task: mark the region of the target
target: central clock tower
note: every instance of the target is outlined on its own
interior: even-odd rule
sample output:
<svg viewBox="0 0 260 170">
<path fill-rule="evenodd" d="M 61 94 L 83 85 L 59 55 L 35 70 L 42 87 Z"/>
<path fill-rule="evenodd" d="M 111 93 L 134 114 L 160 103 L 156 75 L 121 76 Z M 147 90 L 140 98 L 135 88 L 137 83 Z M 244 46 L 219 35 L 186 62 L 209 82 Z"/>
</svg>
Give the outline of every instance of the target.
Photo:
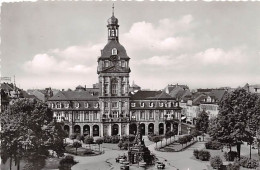
<svg viewBox="0 0 260 170">
<path fill-rule="evenodd" d="M 107 28 L 108 30 L 108 42 L 101 52 L 101 56 L 98 57 L 98 63 L 97 72 L 99 80 L 100 88 L 100 94 L 99 98 L 100 103 L 101 115 L 103 123 L 103 135 L 125 135 L 129 132 L 128 128 L 129 112 L 130 107 L 129 106 L 129 72 L 130 74 L 129 61 L 130 59 L 127 54 L 125 49 L 119 42 L 119 30 L 118 19 L 114 15 L 114 10 L 112 16 L 108 20 Z M 118 130 L 114 129 L 114 125 L 118 127 Z"/>
</svg>

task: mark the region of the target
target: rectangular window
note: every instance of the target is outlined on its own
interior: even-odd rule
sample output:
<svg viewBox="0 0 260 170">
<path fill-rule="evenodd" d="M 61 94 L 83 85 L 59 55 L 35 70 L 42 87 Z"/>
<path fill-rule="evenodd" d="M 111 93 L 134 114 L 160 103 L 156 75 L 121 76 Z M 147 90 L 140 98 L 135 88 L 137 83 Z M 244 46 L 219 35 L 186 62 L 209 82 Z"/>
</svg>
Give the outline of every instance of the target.
<svg viewBox="0 0 260 170">
<path fill-rule="evenodd" d="M 77 112 L 75 112 L 75 117 L 74 115 L 75 120 L 79 120 L 80 118 L 80 114 Z"/>
<path fill-rule="evenodd" d="M 116 84 L 112 84 L 112 94 L 115 94 L 113 95 L 117 94 L 117 85 Z"/>
<path fill-rule="evenodd" d="M 109 61 L 104 61 L 104 63 L 105 67 L 109 67 Z"/>
<path fill-rule="evenodd" d="M 153 119 L 154 118 L 153 113 L 151 110 L 149 113 L 149 119 Z"/>
<path fill-rule="evenodd" d="M 140 117 L 141 119 L 145 119 L 145 112 L 143 111 L 140 112 Z"/>
<path fill-rule="evenodd" d="M 164 118 L 164 112 L 162 110 L 160 113 L 160 118 Z"/>
<path fill-rule="evenodd" d="M 113 111 L 113 116 L 112 114 L 113 118 L 117 118 L 118 116 L 118 112 L 117 111 Z"/>
<path fill-rule="evenodd" d="M 97 112 L 94 112 L 93 115 L 93 119 L 96 120 L 97 118 Z"/>
<path fill-rule="evenodd" d="M 107 96 L 108 92 L 108 84 L 105 84 L 104 87 L 104 94 L 106 94 Z"/>
<path fill-rule="evenodd" d="M 125 61 L 121 61 L 121 63 L 122 67 L 126 67 Z"/>
<path fill-rule="evenodd" d="M 112 106 L 113 108 L 117 108 L 118 106 L 118 102 L 112 102 Z"/>
<path fill-rule="evenodd" d="M 108 102 L 104 102 L 105 109 L 106 108 L 108 108 Z"/>
<path fill-rule="evenodd" d="M 85 112 L 84 114 L 84 118 L 85 120 L 89 120 L 89 112 Z"/>
</svg>

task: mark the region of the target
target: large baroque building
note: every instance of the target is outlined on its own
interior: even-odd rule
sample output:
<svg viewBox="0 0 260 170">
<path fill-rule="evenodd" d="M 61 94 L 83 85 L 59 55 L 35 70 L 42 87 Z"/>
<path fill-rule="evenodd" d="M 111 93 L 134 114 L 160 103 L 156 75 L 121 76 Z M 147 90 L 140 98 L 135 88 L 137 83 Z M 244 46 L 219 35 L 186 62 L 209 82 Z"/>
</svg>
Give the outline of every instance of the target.
<svg viewBox="0 0 260 170">
<path fill-rule="evenodd" d="M 107 27 L 108 31 L 108 41 L 105 47 L 101 50 L 101 54 L 98 58 L 97 73 L 99 82 L 92 88 L 85 88 L 81 86 L 78 86 L 75 91 L 61 91 L 59 92 L 48 100 L 49 106 L 53 108 L 55 118 L 59 121 L 65 121 L 64 129 L 70 133 L 77 133 L 94 136 L 126 135 L 131 134 L 136 134 L 139 125 L 144 136 L 150 133 L 157 134 L 164 134 L 168 131 L 175 130 L 180 133 L 181 125 L 181 109 L 176 99 L 163 91 L 140 91 L 130 92 L 129 78 L 131 70 L 129 66 L 130 59 L 124 47 L 119 42 L 119 29 L 118 20 L 112 13 L 112 17 L 108 19 L 108 23 Z"/>
</svg>

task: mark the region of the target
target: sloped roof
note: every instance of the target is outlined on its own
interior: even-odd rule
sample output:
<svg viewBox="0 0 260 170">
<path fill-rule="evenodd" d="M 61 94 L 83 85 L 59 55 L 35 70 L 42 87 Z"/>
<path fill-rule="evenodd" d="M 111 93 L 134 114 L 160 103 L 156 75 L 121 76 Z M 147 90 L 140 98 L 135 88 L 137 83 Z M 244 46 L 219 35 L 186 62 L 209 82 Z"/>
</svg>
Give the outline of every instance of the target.
<svg viewBox="0 0 260 170">
<path fill-rule="evenodd" d="M 136 93 L 132 95 L 130 99 L 133 100 L 149 100 L 154 99 L 158 100 L 162 99 L 160 100 L 167 99 L 173 99 L 170 95 L 163 91 L 140 91 L 136 92 Z"/>
<path fill-rule="evenodd" d="M 13 85 L 11 84 L 5 83 L 1 83 L 1 89 L 3 89 L 5 91 L 9 91 L 13 90 Z"/>
<path fill-rule="evenodd" d="M 94 95 L 89 91 L 61 91 L 59 92 L 55 95 L 48 100 L 98 100 L 98 96 Z"/>
<path fill-rule="evenodd" d="M 127 55 L 125 48 L 117 41 L 115 40 L 112 40 L 108 41 L 108 42 L 104 48 L 101 53 L 101 57 L 100 55 L 99 59 L 109 59 L 112 54 L 112 49 L 115 48 L 117 49 L 117 53 L 120 58 L 123 59 L 130 59 Z"/>
<path fill-rule="evenodd" d="M 226 94 L 226 90 L 222 89 L 214 89 L 216 90 L 212 90 L 209 95 L 209 96 L 214 98 L 218 101 L 221 101 L 225 94 Z"/>
<path fill-rule="evenodd" d="M 194 97 L 193 103 L 192 101 L 193 105 L 199 105 L 202 100 L 206 99 L 207 96 L 204 94 L 199 94 L 195 99 Z"/>
</svg>

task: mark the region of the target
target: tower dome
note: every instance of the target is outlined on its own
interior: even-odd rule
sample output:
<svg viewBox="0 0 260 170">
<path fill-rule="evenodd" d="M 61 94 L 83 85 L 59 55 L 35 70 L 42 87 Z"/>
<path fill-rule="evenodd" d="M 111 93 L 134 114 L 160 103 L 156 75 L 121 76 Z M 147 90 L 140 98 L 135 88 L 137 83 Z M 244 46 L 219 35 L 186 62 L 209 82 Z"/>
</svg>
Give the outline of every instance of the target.
<svg viewBox="0 0 260 170">
<path fill-rule="evenodd" d="M 112 17 L 108 19 L 107 23 L 108 21 L 108 25 L 118 25 L 118 20 L 113 14 Z"/>
</svg>

